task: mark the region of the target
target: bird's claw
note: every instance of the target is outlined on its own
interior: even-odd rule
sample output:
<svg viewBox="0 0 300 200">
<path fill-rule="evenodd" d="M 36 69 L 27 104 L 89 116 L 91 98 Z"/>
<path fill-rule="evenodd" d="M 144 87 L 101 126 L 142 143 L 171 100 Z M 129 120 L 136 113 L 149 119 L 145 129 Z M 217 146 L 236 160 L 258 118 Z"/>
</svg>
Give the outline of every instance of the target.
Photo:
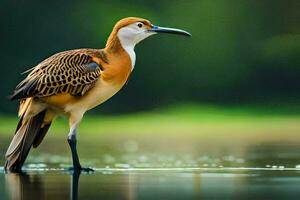
<svg viewBox="0 0 300 200">
<path fill-rule="evenodd" d="M 90 173 L 96 172 L 95 171 L 95 170 L 91 168 L 87 167 L 88 168 L 81 168 L 81 172 Z"/>
<path fill-rule="evenodd" d="M 68 168 L 68 171 L 73 171 L 74 173 L 77 172 L 77 173 L 80 172 L 81 173 L 82 172 L 87 173 L 91 173 L 95 172 L 95 170 L 91 168 L 87 167 L 72 167 Z"/>
</svg>

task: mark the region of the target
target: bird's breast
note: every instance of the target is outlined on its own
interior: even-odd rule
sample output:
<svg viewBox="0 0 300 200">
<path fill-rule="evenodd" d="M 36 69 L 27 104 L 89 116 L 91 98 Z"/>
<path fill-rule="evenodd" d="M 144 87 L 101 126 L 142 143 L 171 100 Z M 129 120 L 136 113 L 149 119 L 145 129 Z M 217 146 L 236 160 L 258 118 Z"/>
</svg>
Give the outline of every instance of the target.
<svg viewBox="0 0 300 200">
<path fill-rule="evenodd" d="M 124 85 L 128 79 L 131 72 L 131 63 L 129 59 L 126 62 L 126 56 L 123 60 L 112 62 L 108 66 L 104 66 L 104 70 L 101 74 L 94 87 L 88 91 L 85 95 L 79 98 L 73 103 L 67 106 L 65 109 L 66 112 L 70 112 L 75 109 L 80 109 L 87 110 L 91 109 L 104 102 L 110 98 L 120 90 Z"/>
<path fill-rule="evenodd" d="M 123 85 L 119 84 L 113 84 L 102 79 L 101 79 L 96 83 L 95 87 L 88 92 L 81 101 L 80 104 L 88 110 L 93 108 L 109 99 L 121 89 Z"/>
</svg>

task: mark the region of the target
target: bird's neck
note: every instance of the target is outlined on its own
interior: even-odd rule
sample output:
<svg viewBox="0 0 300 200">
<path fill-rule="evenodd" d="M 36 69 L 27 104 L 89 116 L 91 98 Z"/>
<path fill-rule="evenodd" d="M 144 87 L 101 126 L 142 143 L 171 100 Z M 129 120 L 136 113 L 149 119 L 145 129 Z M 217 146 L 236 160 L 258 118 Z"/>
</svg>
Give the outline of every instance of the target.
<svg viewBox="0 0 300 200">
<path fill-rule="evenodd" d="M 110 35 L 107 41 L 106 46 L 105 48 L 108 53 L 122 53 L 123 50 L 124 52 L 124 50 L 118 37 L 117 36 L 117 32 L 115 31 L 113 31 Z"/>
<path fill-rule="evenodd" d="M 121 38 L 121 41 L 120 39 L 117 34 L 117 33 L 112 32 L 107 41 L 105 49 L 108 53 L 118 55 L 125 53 L 128 54 L 129 57 L 131 62 L 131 70 L 133 70 L 135 63 L 136 59 L 136 55 L 134 49 L 135 45 Z"/>
<path fill-rule="evenodd" d="M 134 49 L 134 45 L 128 45 L 122 44 L 123 49 L 124 49 L 129 56 L 131 61 L 131 72 L 134 68 L 136 59 L 136 55 Z"/>
</svg>

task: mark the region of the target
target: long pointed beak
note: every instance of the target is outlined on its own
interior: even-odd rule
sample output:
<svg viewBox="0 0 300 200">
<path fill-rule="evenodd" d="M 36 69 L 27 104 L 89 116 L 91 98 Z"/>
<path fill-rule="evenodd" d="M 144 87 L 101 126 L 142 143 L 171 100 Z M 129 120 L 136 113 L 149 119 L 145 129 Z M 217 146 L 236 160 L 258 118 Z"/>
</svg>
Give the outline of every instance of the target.
<svg viewBox="0 0 300 200">
<path fill-rule="evenodd" d="M 189 32 L 179 29 L 173 28 L 161 27 L 153 25 L 151 29 L 147 30 L 150 32 L 165 33 L 175 34 L 187 36 L 191 37 L 192 36 Z"/>
</svg>

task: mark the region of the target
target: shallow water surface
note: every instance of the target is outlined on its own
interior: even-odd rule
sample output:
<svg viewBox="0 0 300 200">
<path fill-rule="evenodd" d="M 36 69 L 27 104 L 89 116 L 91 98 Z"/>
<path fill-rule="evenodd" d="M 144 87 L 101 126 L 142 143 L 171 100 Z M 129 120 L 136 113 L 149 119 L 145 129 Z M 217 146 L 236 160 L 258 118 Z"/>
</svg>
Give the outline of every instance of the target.
<svg viewBox="0 0 300 200">
<path fill-rule="evenodd" d="M 263 168 L 257 169 L 241 169 L 235 168 L 221 169 L 215 168 L 205 169 L 185 169 L 181 168 L 173 169 L 96 169 L 96 173 L 79 175 L 69 173 L 60 169 L 49 169 L 45 168 L 41 170 L 26 169 L 24 174 L 0 174 L 0 187 L 1 199 L 53 199 L 57 200 L 64 199 L 290 199 L 294 199 L 300 196 L 300 172 L 296 169 L 283 169 L 285 170 Z"/>
<path fill-rule="evenodd" d="M 249 140 L 235 137 L 209 138 L 194 136 L 177 137 L 165 136 L 158 137 L 148 136 L 119 136 L 84 138 L 78 140 L 78 149 L 82 165 L 91 167 L 95 169 L 95 173 L 89 174 L 73 174 L 66 170 L 71 164 L 71 158 L 69 149 L 64 137 L 50 137 L 36 150 L 32 149 L 21 174 L 5 173 L 0 166 L 0 200 L 19 199 L 52 199 L 56 200 L 65 199 L 115 199 L 119 200 L 126 199 L 249 199 L 297 199 L 300 195 L 300 144 L 299 140 L 267 139 L 256 138 Z M 3 156 L 10 139 L 6 137 L 0 138 L 0 154 Z M 3 167 L 4 160 L 0 158 L 0 162 Z"/>
</svg>

